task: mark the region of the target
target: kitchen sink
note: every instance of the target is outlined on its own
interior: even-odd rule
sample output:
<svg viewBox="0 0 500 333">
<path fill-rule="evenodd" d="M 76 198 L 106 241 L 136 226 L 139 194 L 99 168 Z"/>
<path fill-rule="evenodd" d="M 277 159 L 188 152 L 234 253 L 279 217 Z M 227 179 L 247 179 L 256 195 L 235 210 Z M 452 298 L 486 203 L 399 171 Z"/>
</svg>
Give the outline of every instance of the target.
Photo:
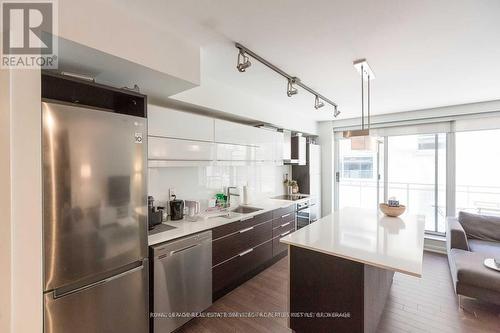
<svg viewBox="0 0 500 333">
<path fill-rule="evenodd" d="M 231 212 L 234 212 L 244 214 L 251 213 L 262 210 L 262 208 L 258 208 L 249 206 L 239 206 L 231 210 Z"/>
</svg>

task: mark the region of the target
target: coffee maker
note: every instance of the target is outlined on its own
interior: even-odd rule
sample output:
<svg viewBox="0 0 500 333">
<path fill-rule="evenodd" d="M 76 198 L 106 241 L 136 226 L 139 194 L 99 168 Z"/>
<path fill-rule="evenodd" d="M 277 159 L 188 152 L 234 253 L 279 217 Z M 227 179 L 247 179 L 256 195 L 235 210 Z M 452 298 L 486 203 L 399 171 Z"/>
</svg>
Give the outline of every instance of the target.
<svg viewBox="0 0 500 333">
<path fill-rule="evenodd" d="M 171 199 L 169 203 L 170 209 L 170 218 L 172 221 L 179 220 L 183 219 L 184 215 L 184 207 L 185 205 L 184 200 L 176 199 L 176 198 L 175 194 L 172 201 Z"/>
</svg>

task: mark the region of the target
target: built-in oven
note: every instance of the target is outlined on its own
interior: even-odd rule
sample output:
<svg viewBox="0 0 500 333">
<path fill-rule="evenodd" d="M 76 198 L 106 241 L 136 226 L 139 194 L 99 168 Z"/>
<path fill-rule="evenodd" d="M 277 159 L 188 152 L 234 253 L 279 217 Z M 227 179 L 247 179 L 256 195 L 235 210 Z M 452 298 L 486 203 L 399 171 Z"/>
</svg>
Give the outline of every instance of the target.
<svg viewBox="0 0 500 333">
<path fill-rule="evenodd" d="M 304 227 L 317 220 L 318 219 L 318 215 L 316 202 L 314 198 L 309 198 L 308 200 L 297 204 L 296 214 L 297 218 L 297 229 Z"/>
</svg>

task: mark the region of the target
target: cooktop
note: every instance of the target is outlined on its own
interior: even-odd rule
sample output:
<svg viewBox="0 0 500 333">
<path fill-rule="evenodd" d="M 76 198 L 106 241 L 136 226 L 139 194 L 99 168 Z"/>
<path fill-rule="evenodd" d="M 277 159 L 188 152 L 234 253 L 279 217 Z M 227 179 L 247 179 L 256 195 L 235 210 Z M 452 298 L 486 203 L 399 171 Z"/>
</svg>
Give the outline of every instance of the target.
<svg viewBox="0 0 500 333">
<path fill-rule="evenodd" d="M 308 197 L 308 195 L 297 194 L 291 195 L 281 195 L 273 197 L 271 198 L 274 199 L 287 200 L 294 201 L 303 199 Z"/>
</svg>

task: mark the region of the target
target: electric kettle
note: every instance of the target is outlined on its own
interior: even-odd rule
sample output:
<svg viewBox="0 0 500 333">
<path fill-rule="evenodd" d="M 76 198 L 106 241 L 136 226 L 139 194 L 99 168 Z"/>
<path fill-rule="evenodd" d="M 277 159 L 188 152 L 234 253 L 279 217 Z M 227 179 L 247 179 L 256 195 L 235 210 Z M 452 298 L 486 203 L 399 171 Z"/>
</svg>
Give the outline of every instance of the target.
<svg viewBox="0 0 500 333">
<path fill-rule="evenodd" d="M 184 200 L 177 199 L 175 198 L 177 197 L 173 196 L 173 200 L 170 200 L 169 204 L 170 208 L 170 219 L 174 221 L 183 219 L 184 213 L 184 207 L 185 203 Z"/>
</svg>

